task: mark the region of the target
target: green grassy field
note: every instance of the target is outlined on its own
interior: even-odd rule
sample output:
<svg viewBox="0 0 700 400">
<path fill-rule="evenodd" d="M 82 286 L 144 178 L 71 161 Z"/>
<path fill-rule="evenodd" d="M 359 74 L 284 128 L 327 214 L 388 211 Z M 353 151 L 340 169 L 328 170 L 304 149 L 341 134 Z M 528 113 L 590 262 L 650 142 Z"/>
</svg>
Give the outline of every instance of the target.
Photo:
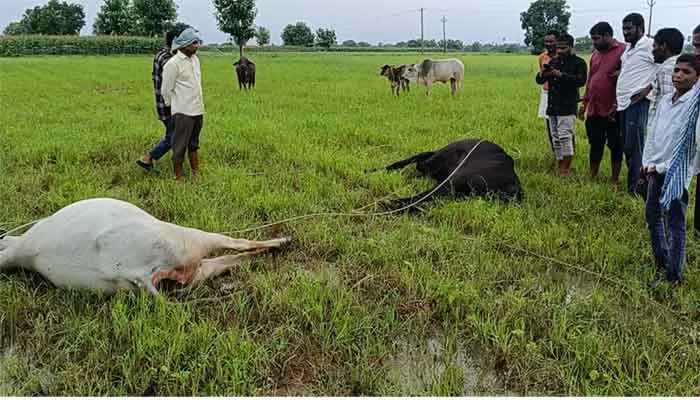
<svg viewBox="0 0 700 400">
<path fill-rule="evenodd" d="M 231 57 L 202 54 L 206 113 L 201 139 L 202 174 L 198 182 L 175 183 L 169 155 L 157 163 L 158 175 L 144 173 L 133 162 L 162 137 L 162 125 L 156 120 L 150 79 L 151 57 L 87 57 L 0 59 L 0 138 L 0 226 L 5 229 L 48 215 L 77 200 L 103 195 L 128 200 L 166 221 L 221 233 L 308 213 L 354 210 L 390 195 L 411 195 L 433 185 L 409 170 L 390 174 L 363 172 L 464 137 L 482 137 L 498 142 L 513 156 L 527 196 L 522 204 L 505 205 L 481 200 L 436 202 L 425 206 L 422 214 L 364 218 L 316 218 L 234 236 L 258 239 L 292 233 L 295 242 L 282 254 L 262 256 L 201 288 L 168 292 L 159 298 L 121 294 L 111 298 L 54 288 L 31 274 L 0 274 L 0 395 L 94 395 L 456 395 L 461 394 L 700 395 L 700 312 L 697 243 L 689 238 L 685 287 L 648 292 L 652 272 L 638 269 L 651 259 L 641 201 L 610 189 L 608 150 L 599 182 L 586 178 L 588 145 L 582 125 L 578 127 L 573 178 L 563 181 L 551 175 L 551 156 L 542 121 L 536 117 L 539 90 L 534 81 L 536 58 L 525 56 L 462 56 L 467 76 L 463 94 L 452 100 L 445 85 L 437 85 L 431 99 L 414 85 L 410 94 L 396 99 L 378 73 L 382 63 L 420 62 L 420 55 L 363 54 L 254 54 L 258 66 L 258 86 L 251 94 L 237 91 Z"/>
</svg>

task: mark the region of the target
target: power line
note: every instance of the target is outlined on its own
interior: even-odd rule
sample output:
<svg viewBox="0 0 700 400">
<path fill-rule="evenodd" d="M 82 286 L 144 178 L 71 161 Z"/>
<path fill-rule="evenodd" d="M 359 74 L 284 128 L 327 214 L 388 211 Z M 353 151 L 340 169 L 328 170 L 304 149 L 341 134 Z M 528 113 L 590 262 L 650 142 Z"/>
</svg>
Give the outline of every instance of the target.
<svg viewBox="0 0 700 400">
<path fill-rule="evenodd" d="M 606 8 L 574 9 L 569 10 L 573 16 L 586 13 L 597 13 L 620 12 L 626 12 L 632 9 L 628 7 L 626 8 Z M 521 13 L 511 10 L 470 10 L 467 15 L 518 15 Z M 693 3 L 695 4 L 673 5 L 664 6 L 664 9 L 677 9 L 696 8 L 700 7 L 700 3 Z"/>
</svg>

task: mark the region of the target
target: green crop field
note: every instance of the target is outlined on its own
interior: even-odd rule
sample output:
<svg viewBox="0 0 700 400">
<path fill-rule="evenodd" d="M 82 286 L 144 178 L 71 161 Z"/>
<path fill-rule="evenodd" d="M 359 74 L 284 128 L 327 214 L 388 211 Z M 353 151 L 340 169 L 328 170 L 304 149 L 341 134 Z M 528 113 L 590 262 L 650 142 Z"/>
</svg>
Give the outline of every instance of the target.
<svg viewBox="0 0 700 400">
<path fill-rule="evenodd" d="M 228 232 L 309 213 L 354 211 L 388 196 L 407 196 L 432 187 L 411 168 L 397 172 L 364 172 L 468 136 L 495 140 L 513 156 L 526 193 L 522 204 L 504 204 L 478 199 L 424 204 L 422 213 L 376 217 L 323 217 L 301 220 L 232 236 L 263 239 L 292 234 L 293 244 L 277 255 L 263 255 L 206 285 L 188 290 L 176 287 L 157 297 L 121 293 L 109 299 L 90 292 L 56 289 L 33 274 L 7 270 L 0 277 L 0 395 L 461 395 L 480 394 L 657 395 L 700 395 L 700 276 L 698 243 L 689 237 L 684 287 L 648 290 L 653 271 L 639 268 L 651 259 L 641 200 L 611 190 L 608 151 L 599 181 L 587 179 L 587 142 L 582 124 L 578 126 L 573 177 L 562 181 L 551 174 L 552 158 L 542 121 L 536 117 L 539 89 L 534 81 L 536 58 L 522 55 L 459 55 L 467 67 L 464 92 L 451 99 L 446 85 L 438 83 L 429 99 L 422 87 L 396 99 L 379 73 L 380 65 L 421 61 L 420 54 L 252 54 L 258 65 L 256 89 L 239 93 L 230 55 L 201 54 L 206 113 L 201 139 L 201 177 L 175 183 L 169 154 L 155 164 L 158 174 L 146 174 L 134 161 L 162 137 L 162 126 L 156 118 L 151 81 L 151 56 L 44 57 L 0 59 L 0 227 L 5 230 L 48 215 L 77 200 L 105 196 L 127 200 L 166 221 L 216 232 Z"/>
</svg>

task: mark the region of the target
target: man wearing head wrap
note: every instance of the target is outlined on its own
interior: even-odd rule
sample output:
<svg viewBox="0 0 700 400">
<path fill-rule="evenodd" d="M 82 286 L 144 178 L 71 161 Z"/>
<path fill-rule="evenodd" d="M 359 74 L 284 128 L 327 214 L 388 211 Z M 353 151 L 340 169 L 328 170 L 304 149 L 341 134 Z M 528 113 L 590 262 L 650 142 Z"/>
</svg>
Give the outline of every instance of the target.
<svg viewBox="0 0 700 400">
<path fill-rule="evenodd" d="M 168 152 L 171 148 L 172 137 L 174 132 L 174 121 L 172 117 L 170 107 L 165 105 L 161 92 L 163 68 L 167 61 L 172 57 L 171 48 L 174 38 L 189 26 L 183 24 L 177 24 L 165 34 L 165 45 L 155 56 L 153 61 L 152 78 L 155 93 L 156 107 L 158 117 L 165 126 L 165 135 L 163 139 L 140 159 L 135 162 L 147 171 L 152 171 L 154 161 L 158 160 Z"/>
<path fill-rule="evenodd" d="M 186 151 L 188 155 L 192 174 L 196 177 L 199 171 L 199 160 L 198 153 L 200 132 L 202 128 L 204 110 L 200 63 L 196 53 L 201 43 L 201 39 L 197 31 L 192 28 L 186 28 L 174 40 L 170 51 L 174 54 L 166 64 L 163 70 L 162 94 L 166 105 L 171 107 L 171 111 L 174 119 L 174 133 L 172 143 L 172 160 L 176 180 L 181 180 L 183 176 L 183 166 Z"/>
</svg>

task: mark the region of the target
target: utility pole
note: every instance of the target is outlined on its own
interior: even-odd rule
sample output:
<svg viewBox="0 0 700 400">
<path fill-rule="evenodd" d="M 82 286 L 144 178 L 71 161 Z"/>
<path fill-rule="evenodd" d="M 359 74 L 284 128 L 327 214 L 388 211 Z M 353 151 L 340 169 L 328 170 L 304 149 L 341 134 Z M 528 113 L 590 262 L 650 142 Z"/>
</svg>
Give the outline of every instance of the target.
<svg viewBox="0 0 700 400">
<path fill-rule="evenodd" d="M 656 3 L 656 0 L 646 0 L 647 4 L 649 7 L 649 18 L 647 36 L 653 35 L 652 34 L 652 23 L 653 9 Z"/>
<path fill-rule="evenodd" d="M 447 47 L 446 36 L 446 32 L 445 25 L 447 21 L 446 17 L 443 14 L 441 21 L 443 25 L 443 52 L 446 53 Z"/>
<path fill-rule="evenodd" d="M 423 19 L 424 13 L 424 8 L 421 7 L 420 10 L 421 33 L 421 51 L 423 54 L 424 50 L 424 17 Z"/>
</svg>

